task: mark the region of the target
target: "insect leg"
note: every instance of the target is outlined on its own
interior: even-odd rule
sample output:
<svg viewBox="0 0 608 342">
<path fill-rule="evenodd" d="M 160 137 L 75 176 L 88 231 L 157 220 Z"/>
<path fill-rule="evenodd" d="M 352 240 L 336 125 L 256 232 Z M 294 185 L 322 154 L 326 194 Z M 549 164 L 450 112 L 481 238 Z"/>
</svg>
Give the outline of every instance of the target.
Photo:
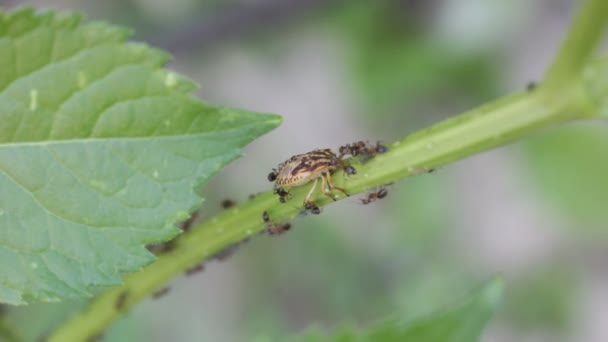
<svg viewBox="0 0 608 342">
<path fill-rule="evenodd" d="M 343 193 L 347 196 L 350 196 L 343 188 L 335 186 L 332 181 L 331 174 L 329 173 L 325 173 L 327 177 L 327 181 L 331 189 L 335 189 Z"/>
<path fill-rule="evenodd" d="M 318 178 L 315 178 L 315 179 L 312 186 L 307 195 L 304 201 L 305 204 L 310 203 L 310 198 L 312 195 L 316 187 L 318 180 Z"/>
<path fill-rule="evenodd" d="M 322 184 L 321 182 L 321 187 L 323 194 L 329 197 L 333 200 L 336 201 L 335 197 L 328 191 L 327 186 L 326 176 L 322 174 L 321 178 Z"/>
</svg>

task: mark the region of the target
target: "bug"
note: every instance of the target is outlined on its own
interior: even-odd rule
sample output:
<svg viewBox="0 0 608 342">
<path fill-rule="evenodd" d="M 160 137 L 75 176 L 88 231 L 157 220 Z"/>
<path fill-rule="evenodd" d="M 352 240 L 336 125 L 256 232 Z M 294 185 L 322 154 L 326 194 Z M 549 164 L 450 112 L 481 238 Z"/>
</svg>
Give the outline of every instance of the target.
<svg viewBox="0 0 608 342">
<path fill-rule="evenodd" d="M 201 272 L 204 270 L 204 264 L 202 263 L 200 263 L 186 270 L 185 273 L 188 276 L 192 275 L 196 273 Z"/>
<path fill-rule="evenodd" d="M 353 143 L 344 145 L 339 148 L 340 158 L 348 154 L 352 155 L 354 157 L 360 157 L 361 164 L 366 162 L 373 157 L 378 154 L 384 153 L 388 151 L 388 147 L 377 141 L 375 145 L 368 142 L 358 141 Z"/>
<path fill-rule="evenodd" d="M 158 299 L 166 295 L 170 290 L 170 288 L 168 287 L 164 287 L 154 292 L 152 296 L 153 299 Z"/>
<path fill-rule="evenodd" d="M 228 209 L 233 207 L 237 204 L 236 201 L 235 201 L 231 199 L 224 199 L 221 203 L 221 207 L 224 209 Z"/>
<path fill-rule="evenodd" d="M 120 293 L 116 299 L 114 305 L 115 309 L 118 310 L 122 310 L 124 307 L 129 294 L 130 293 L 126 290 L 121 292 Z"/>
<path fill-rule="evenodd" d="M 223 261 L 227 259 L 234 254 L 234 253 L 238 248 L 240 246 L 240 242 L 239 242 L 232 244 L 219 251 L 211 256 L 210 257 L 209 259 L 220 261 Z"/>
<path fill-rule="evenodd" d="M 310 152 L 293 156 L 289 159 L 279 165 L 277 169 L 273 169 L 268 175 L 268 181 L 275 181 L 274 190 L 275 194 L 279 195 L 279 201 L 284 204 L 289 197 L 289 192 L 283 187 L 292 187 L 301 185 L 314 181 L 304 201 L 305 207 L 312 209 L 316 207 L 310 200 L 320 178 L 322 193 L 335 201 L 336 199 L 334 195 L 330 193 L 330 190 L 337 190 L 349 196 L 345 189 L 337 186 L 333 184 L 332 173 L 338 169 L 342 169 L 348 174 L 356 174 L 355 168 L 344 163 L 343 158 L 346 153 L 337 155 L 330 149 L 318 149 Z"/>
<path fill-rule="evenodd" d="M 315 204 L 311 202 L 307 202 L 309 203 L 305 203 L 304 209 L 308 210 L 313 214 L 317 215 L 321 213 L 321 209 Z"/>
<path fill-rule="evenodd" d="M 383 187 L 378 190 L 370 193 L 369 193 L 366 198 L 361 199 L 362 204 L 368 204 L 373 202 L 379 199 L 381 199 L 387 196 L 388 192 L 389 191 L 385 188 Z"/>
<path fill-rule="evenodd" d="M 282 224 L 277 224 L 273 223 L 270 221 L 270 217 L 267 211 L 264 211 L 262 217 L 263 220 L 266 225 L 266 230 L 270 235 L 279 234 L 280 234 L 290 229 L 291 229 L 291 223 L 287 222 Z"/>
</svg>

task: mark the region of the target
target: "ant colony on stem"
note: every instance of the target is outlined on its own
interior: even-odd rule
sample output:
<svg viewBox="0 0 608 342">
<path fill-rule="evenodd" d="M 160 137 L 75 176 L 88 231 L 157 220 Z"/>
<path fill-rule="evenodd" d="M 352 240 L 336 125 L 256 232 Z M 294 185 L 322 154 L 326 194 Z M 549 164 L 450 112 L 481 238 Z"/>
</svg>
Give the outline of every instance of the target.
<svg viewBox="0 0 608 342">
<path fill-rule="evenodd" d="M 356 169 L 345 162 L 344 158 L 347 154 L 355 157 L 359 157 L 361 164 L 367 161 L 377 154 L 386 152 L 388 148 L 380 143 L 372 144 L 363 141 L 359 141 L 354 143 L 345 145 L 340 147 L 338 155 L 330 149 L 317 149 L 310 152 L 293 156 L 282 163 L 268 175 L 268 180 L 274 183 L 274 193 L 278 195 L 280 203 L 284 203 L 290 198 L 290 194 L 287 188 L 303 185 L 312 181 L 313 183 L 304 201 L 303 205 L 304 209 L 314 214 L 318 214 L 322 211 L 315 203 L 310 200 L 315 190 L 320 178 L 321 182 L 321 190 L 323 194 L 335 201 L 336 197 L 329 191 L 336 190 L 343 193 L 344 195 L 349 196 L 348 192 L 343 188 L 334 185 L 332 178 L 332 174 L 337 170 L 343 170 L 347 175 L 352 175 L 356 174 Z"/>
</svg>

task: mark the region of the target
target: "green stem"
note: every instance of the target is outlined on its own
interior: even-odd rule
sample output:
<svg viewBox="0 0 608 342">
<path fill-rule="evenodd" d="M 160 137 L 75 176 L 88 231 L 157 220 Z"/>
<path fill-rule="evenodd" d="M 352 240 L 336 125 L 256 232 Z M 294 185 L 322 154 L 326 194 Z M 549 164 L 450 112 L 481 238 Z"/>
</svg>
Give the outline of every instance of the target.
<svg viewBox="0 0 608 342">
<path fill-rule="evenodd" d="M 583 67 L 589 60 L 595 48 L 602 37 L 608 23 L 608 1 L 604 0 L 588 0 L 575 17 L 556 57 L 546 74 L 544 83 L 547 87 L 552 89 L 568 85 L 570 80 L 579 76 Z"/>
<path fill-rule="evenodd" d="M 559 100 L 547 98 L 542 90 L 512 95 L 448 120 L 389 145 L 389 151 L 376 157 L 364 164 L 354 163 L 358 173 L 351 177 L 339 172 L 334 175 L 336 185 L 343 186 L 352 194 L 363 192 L 371 188 L 396 181 L 409 175 L 415 174 L 511 141 L 539 128 L 574 119 L 597 116 L 597 110 L 587 99 L 583 91 L 574 91 L 563 95 Z M 234 208 L 225 211 L 196 227 L 176 240 L 175 248 L 141 271 L 127 276 L 122 286 L 108 290 L 92 301 L 89 306 L 56 331 L 49 341 L 78 341 L 96 335 L 127 309 L 145 298 L 178 274 L 227 247 L 261 232 L 264 228 L 262 213 L 267 211 L 274 222 L 282 222 L 296 217 L 302 209 L 302 202 L 308 190 L 309 186 L 302 186 L 292 190 L 293 197 L 282 205 L 272 192 L 264 193 Z M 329 198 L 317 193 L 313 200 L 320 205 L 328 204 Z"/>
<path fill-rule="evenodd" d="M 535 90 L 506 97 L 450 119 L 391 144 L 388 152 L 377 156 L 365 164 L 354 163 L 358 173 L 348 177 L 338 171 L 334 176 L 335 185 L 344 187 L 353 195 L 450 162 L 507 143 L 542 128 L 576 119 L 599 117 L 607 112 L 608 83 L 603 76 L 608 73 L 608 65 L 606 61 L 589 66 L 583 77 L 572 77 L 572 72 L 582 70 L 584 61 L 592 49 L 600 30 L 608 17 L 601 17 L 596 12 L 603 8 L 603 0 L 590 0 L 577 19 L 561 53 L 566 57 L 559 57 L 547 76 L 547 82 L 565 83 L 549 87 L 542 85 Z M 292 189 L 293 197 L 283 205 L 272 192 L 264 193 L 201 224 L 176 240 L 175 248 L 141 271 L 127 276 L 122 286 L 108 290 L 93 300 L 88 307 L 56 330 L 49 341 L 83 341 L 100 333 L 117 317 L 161 287 L 174 277 L 229 246 L 264 231 L 262 212 L 267 211 L 274 222 L 287 221 L 297 216 L 302 208 L 302 202 L 308 190 L 308 185 Z M 330 200 L 318 193 L 313 200 L 320 205 L 326 205 Z M 581 34 L 587 34 L 592 38 L 586 39 Z M 575 38 L 588 42 L 571 41 Z M 583 15 L 589 16 L 589 20 L 584 20 Z M 572 52 L 573 48 L 581 50 Z"/>
</svg>

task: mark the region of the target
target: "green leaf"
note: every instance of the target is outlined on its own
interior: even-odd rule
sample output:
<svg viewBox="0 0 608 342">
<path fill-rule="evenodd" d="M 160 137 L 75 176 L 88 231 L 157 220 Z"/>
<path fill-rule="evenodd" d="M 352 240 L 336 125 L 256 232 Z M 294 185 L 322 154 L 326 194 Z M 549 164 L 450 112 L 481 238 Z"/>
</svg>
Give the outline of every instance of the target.
<svg viewBox="0 0 608 342">
<path fill-rule="evenodd" d="M 453 305 L 428 316 L 419 318 L 404 322 L 397 319 L 389 319 L 360 331 L 352 325 L 344 325 L 340 327 L 330 336 L 325 336 L 318 332 L 312 332 L 291 341 L 305 342 L 327 341 L 338 342 L 357 342 L 368 341 L 397 342 L 419 341 L 432 342 L 469 342 L 478 340 L 484 327 L 492 315 L 502 298 L 503 284 L 502 279 L 497 279 L 488 283 L 476 293 Z"/>
<path fill-rule="evenodd" d="M 196 87 L 194 83 L 162 68 L 169 54 L 141 44 L 125 42 L 130 33 L 125 29 L 98 22 L 82 24 L 79 16 L 74 14 L 36 13 L 30 9 L 0 13 L 0 160 L 0 302 L 22 304 L 31 301 L 56 301 L 63 298 L 89 296 L 96 287 L 120 284 L 122 273 L 136 271 L 155 259 L 143 246 L 147 244 L 170 239 L 180 232 L 173 226 L 203 201 L 193 190 L 241 153 L 239 148 L 281 123 L 279 117 L 206 105 L 189 94 Z"/>
</svg>

